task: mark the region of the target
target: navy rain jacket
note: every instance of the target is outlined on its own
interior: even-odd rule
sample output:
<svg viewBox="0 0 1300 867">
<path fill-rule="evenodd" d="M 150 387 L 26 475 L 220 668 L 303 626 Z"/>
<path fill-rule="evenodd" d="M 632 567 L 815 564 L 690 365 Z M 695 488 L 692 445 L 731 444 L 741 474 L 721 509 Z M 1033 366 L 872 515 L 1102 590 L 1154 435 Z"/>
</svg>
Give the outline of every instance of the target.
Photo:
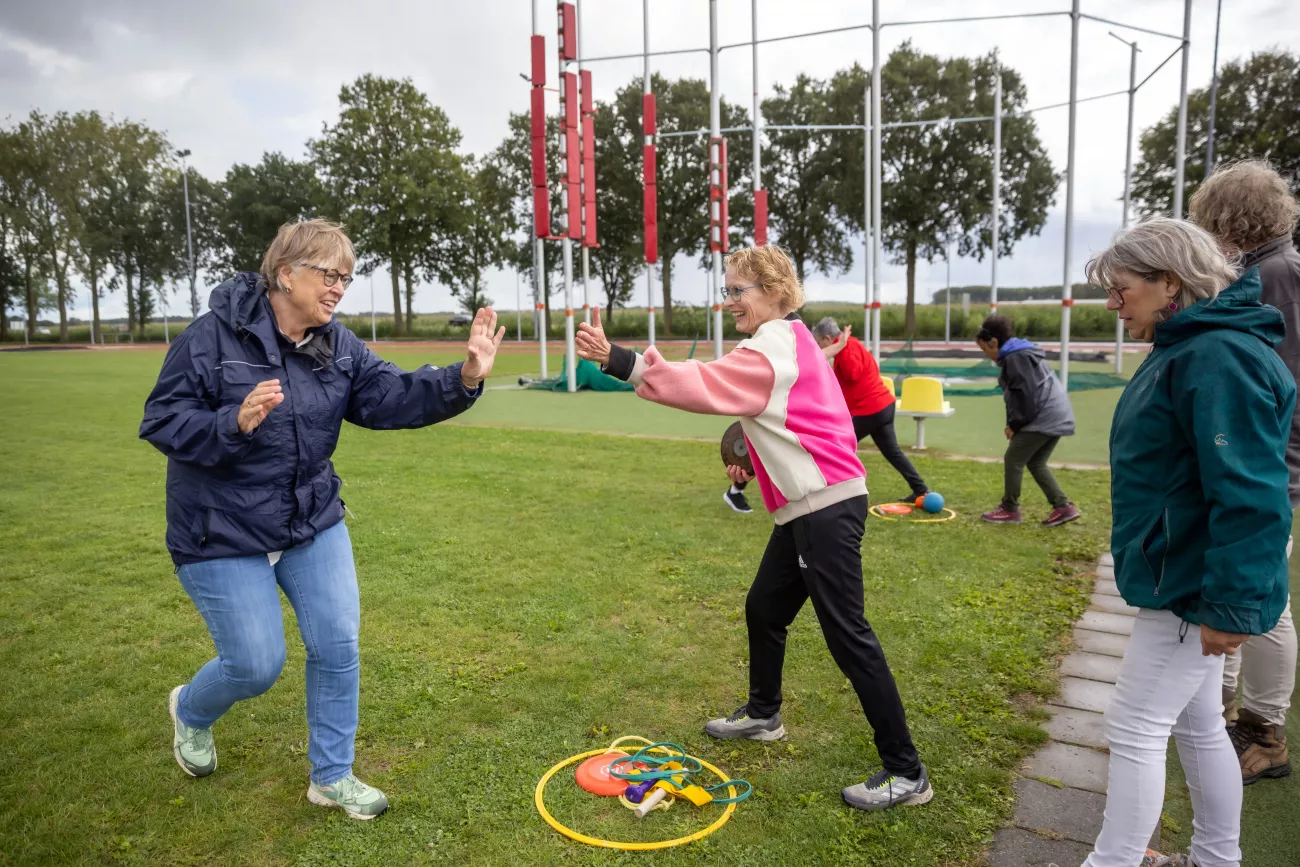
<svg viewBox="0 0 1300 867">
<path fill-rule="evenodd" d="M 416 428 L 448 419 L 470 408 L 482 391 L 468 392 L 460 382 L 460 363 L 441 369 L 429 365 L 408 373 L 374 355 L 351 331 L 335 321 L 312 331 L 312 339 L 299 350 L 278 330 L 264 284 L 256 273 L 241 273 L 217 287 L 209 298 L 210 311 L 197 318 L 172 344 L 146 406 L 139 434 L 168 457 L 166 545 L 177 565 L 218 558 L 264 554 L 304 543 L 344 518 L 339 481 L 331 461 L 343 420 L 371 429 Z M 237 426 L 238 407 L 258 382 L 279 378 L 285 398 L 248 437 Z"/>
</svg>

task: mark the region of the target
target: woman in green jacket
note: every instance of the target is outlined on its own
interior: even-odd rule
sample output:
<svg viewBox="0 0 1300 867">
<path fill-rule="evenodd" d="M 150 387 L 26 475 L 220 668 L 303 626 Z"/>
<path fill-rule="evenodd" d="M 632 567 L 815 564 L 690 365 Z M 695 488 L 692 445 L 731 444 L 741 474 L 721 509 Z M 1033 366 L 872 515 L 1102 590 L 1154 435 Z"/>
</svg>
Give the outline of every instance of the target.
<svg viewBox="0 0 1300 867">
<path fill-rule="evenodd" d="M 1260 302 L 1260 283 L 1255 268 L 1241 276 L 1206 232 L 1184 221 L 1156 217 L 1122 233 L 1087 266 L 1087 279 L 1109 291 L 1108 309 L 1116 311 L 1131 337 L 1155 345 L 1116 406 L 1110 438 L 1113 520 L 1111 547 L 1120 594 L 1139 611 L 1106 717 L 1110 770 L 1104 825 L 1085 867 L 1136 867 L 1162 811 L 1168 736 L 1175 736 L 1196 816 L 1190 856 L 1152 862 L 1207 867 L 1238 867 L 1242 783 L 1236 756 L 1222 721 L 1221 682 L 1224 654 L 1232 654 L 1250 636 L 1270 631 L 1287 603 L 1286 544 L 1291 524 L 1285 452 L 1295 400 L 1295 382 L 1273 348 L 1285 335 L 1281 314 Z"/>
</svg>

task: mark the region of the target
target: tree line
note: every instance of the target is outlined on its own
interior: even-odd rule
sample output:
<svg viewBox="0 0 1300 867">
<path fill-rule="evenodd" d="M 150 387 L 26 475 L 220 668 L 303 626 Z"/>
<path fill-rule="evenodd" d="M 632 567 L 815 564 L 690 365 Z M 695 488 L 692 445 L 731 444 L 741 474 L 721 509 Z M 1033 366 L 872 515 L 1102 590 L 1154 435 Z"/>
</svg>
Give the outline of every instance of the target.
<svg viewBox="0 0 1300 867">
<path fill-rule="evenodd" d="M 442 283 L 469 309 L 485 304 L 485 278 L 495 267 L 515 268 L 532 281 L 530 146 L 528 114 L 511 114 L 504 141 L 482 156 L 463 151 L 460 129 L 410 81 L 365 75 L 339 89 L 339 116 L 306 143 L 306 160 L 272 153 L 211 180 L 189 167 L 166 134 L 138 122 L 85 112 L 30 115 L 0 127 L 0 340 L 7 339 L 11 311 L 33 323 L 42 312 L 57 311 L 60 339 L 67 340 L 69 311 L 85 291 L 98 332 L 100 299 L 123 291 L 129 329 L 141 331 L 177 284 L 188 291 L 189 314 L 200 312 L 200 284 L 220 282 L 236 270 L 257 270 L 266 247 L 282 223 L 319 215 L 343 222 L 357 246 L 359 275 L 388 268 L 397 336 L 410 329 L 415 289 L 421 281 Z M 892 262 L 907 267 L 906 334 L 914 334 L 916 264 L 942 258 L 949 247 L 981 260 L 991 252 L 992 123 L 928 124 L 919 122 L 992 114 L 994 84 L 1000 77 L 1003 95 L 1000 255 L 1009 256 L 1020 239 L 1041 232 L 1061 179 L 1041 143 L 1020 75 L 995 56 L 941 58 L 904 43 L 882 67 L 882 245 Z M 864 137 L 859 131 L 768 129 L 762 143 L 762 186 L 770 192 L 769 235 L 788 249 L 801 277 L 846 274 L 861 248 L 864 225 Z M 611 319 L 642 283 L 641 80 L 638 76 L 595 107 L 598 247 L 589 253 Z M 1266 52 L 1225 64 L 1220 73 L 1216 127 L 1217 159 L 1270 158 L 1300 188 L 1300 59 L 1287 52 Z M 674 262 L 679 254 L 707 262 L 706 136 L 661 136 L 657 142 L 662 305 L 666 333 L 672 334 Z M 800 75 L 761 103 L 766 126 L 862 125 L 869 72 L 856 64 L 823 79 Z M 1168 210 L 1172 196 L 1175 108 L 1141 136 L 1133 199 L 1143 214 Z M 710 98 L 705 80 L 653 78 L 661 134 L 708 128 Z M 732 245 L 753 240 L 750 131 L 727 133 Z M 1191 195 L 1203 172 L 1209 91 L 1190 94 L 1186 197 Z M 561 207 L 558 135 L 546 142 L 553 219 Z M 546 323 L 561 266 L 559 244 L 546 244 Z M 751 121 L 743 107 L 722 100 L 722 127 L 748 127 Z M 186 193 L 193 263 L 187 245 Z"/>
</svg>

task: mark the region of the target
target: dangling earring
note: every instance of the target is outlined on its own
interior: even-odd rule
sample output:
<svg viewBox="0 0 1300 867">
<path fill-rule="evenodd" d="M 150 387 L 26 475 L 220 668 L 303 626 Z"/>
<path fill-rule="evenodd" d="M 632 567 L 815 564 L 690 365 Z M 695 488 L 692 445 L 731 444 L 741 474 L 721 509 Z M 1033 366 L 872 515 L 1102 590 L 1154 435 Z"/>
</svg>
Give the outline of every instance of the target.
<svg viewBox="0 0 1300 867">
<path fill-rule="evenodd" d="M 1172 312 L 1177 311 L 1178 307 L 1177 302 L 1171 301 L 1167 309 Z"/>
</svg>

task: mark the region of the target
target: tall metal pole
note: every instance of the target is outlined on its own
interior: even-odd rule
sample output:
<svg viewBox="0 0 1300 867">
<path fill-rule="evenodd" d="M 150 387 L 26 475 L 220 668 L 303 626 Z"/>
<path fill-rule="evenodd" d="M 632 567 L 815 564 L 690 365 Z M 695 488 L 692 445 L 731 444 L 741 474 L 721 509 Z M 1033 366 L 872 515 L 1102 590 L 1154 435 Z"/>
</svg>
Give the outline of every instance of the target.
<svg viewBox="0 0 1300 867">
<path fill-rule="evenodd" d="M 1076 167 L 1075 156 L 1078 71 L 1078 42 L 1080 15 L 1080 0 L 1073 0 L 1071 15 L 1071 37 L 1066 184 L 1065 224 L 1060 350 L 1060 378 L 1063 386 L 1068 389 L 1070 324 L 1072 303 L 1072 273 L 1073 221 L 1075 174 Z"/>
<path fill-rule="evenodd" d="M 864 295 L 864 326 L 862 334 L 864 343 L 870 347 L 872 332 L 872 293 L 873 289 L 872 244 L 873 233 L 871 192 L 872 188 L 871 105 L 871 89 L 869 85 L 864 91 Z"/>
<path fill-rule="evenodd" d="M 520 273 L 516 268 L 516 284 L 517 306 L 517 343 L 522 343 L 522 307 L 521 284 Z"/>
<path fill-rule="evenodd" d="M 198 318 L 199 303 L 195 283 L 195 270 L 192 237 L 190 210 L 190 205 L 188 197 L 188 170 L 187 157 L 192 153 L 189 149 L 177 151 L 182 160 L 183 170 L 182 174 L 185 206 L 190 292 L 190 299 L 192 318 Z"/>
<path fill-rule="evenodd" d="M 581 273 L 583 288 L 583 300 L 584 320 L 590 324 L 592 316 L 589 283 L 589 249 L 584 238 L 581 250 Z M 580 80 L 583 67 L 583 49 L 582 0 L 574 0 L 576 9 L 576 20 L 577 34 L 576 39 L 577 61 Z M 585 183 L 593 183 L 594 179 L 587 178 Z"/>
<path fill-rule="evenodd" d="M 1215 37 L 1213 53 L 1212 78 L 1210 93 L 1209 114 L 1209 121 L 1207 131 L 1207 142 L 1204 177 L 1208 179 L 1212 171 L 1214 163 L 1215 135 L 1215 128 L 1217 109 L 1217 58 L 1219 42 L 1222 4 L 1222 0 L 1218 0 L 1217 4 Z"/>
<path fill-rule="evenodd" d="M 376 311 L 375 308 L 374 283 L 374 275 L 372 270 L 369 276 L 370 301 L 371 311 L 372 339 L 372 343 L 377 341 Z"/>
<path fill-rule="evenodd" d="M 540 378 L 545 379 L 549 378 L 548 369 L 547 342 L 545 310 L 545 304 L 547 297 L 544 248 L 542 239 L 534 235 L 533 244 L 533 253 L 535 332 L 539 344 L 540 366 Z M 530 8 L 532 16 L 532 34 L 538 34 L 537 0 L 530 0 Z M 536 214 L 534 214 L 534 227 L 536 224 Z"/>
<path fill-rule="evenodd" d="M 951 262 L 952 244 L 949 240 L 945 257 L 946 273 L 945 308 L 945 346 L 951 342 L 950 322 L 951 314 Z"/>
<path fill-rule="evenodd" d="M 1175 152 L 1175 171 L 1172 216 L 1180 219 L 1183 214 L 1183 193 L 1185 170 L 1186 127 L 1187 117 L 1189 58 L 1192 0 L 1185 0 L 1184 20 L 1181 65 L 1181 78 Z"/>
<path fill-rule="evenodd" d="M 167 305 L 167 293 L 162 282 L 159 283 L 159 293 L 163 311 L 165 341 L 165 345 L 170 345 L 170 338 Z"/>
<path fill-rule="evenodd" d="M 995 66 L 993 135 L 991 235 L 991 262 L 990 313 L 997 313 L 998 276 L 997 271 L 999 254 L 1000 206 L 1002 107 L 1002 83 L 1000 66 Z"/>
<path fill-rule="evenodd" d="M 720 138 L 720 84 L 718 70 L 718 55 L 717 0 L 709 0 L 710 50 L 710 119 L 711 141 Z M 721 250 L 714 249 L 711 254 L 716 302 L 714 306 L 714 349 L 715 359 L 720 359 L 723 355 L 723 335 L 722 312 L 720 301 L 724 288 Z M 720 207 L 720 203 L 710 203 L 711 208 Z M 710 178 L 711 184 L 715 182 L 715 178 Z"/>
<path fill-rule="evenodd" d="M 572 222 L 579 216 L 574 214 L 570 206 L 572 201 L 568 193 L 568 186 L 575 181 L 569 174 L 570 159 L 567 129 L 567 108 L 564 101 L 564 95 L 568 89 L 565 78 L 568 62 L 560 51 L 557 55 L 557 75 L 561 96 L 561 164 L 563 168 L 565 184 L 564 205 L 561 209 L 563 216 L 562 240 L 563 294 L 564 305 L 566 390 L 571 393 L 576 392 L 576 356 L 573 283 L 574 275 L 573 247 L 571 233 Z M 562 16 L 557 16 L 557 44 L 564 39 Z"/>
<path fill-rule="evenodd" d="M 874 229 L 872 237 L 872 304 L 874 315 L 872 341 L 873 356 L 879 361 L 881 357 L 881 322 L 882 314 L 880 278 L 881 267 L 882 209 L 881 113 L 881 92 L 880 19 L 879 0 L 872 0 L 872 30 L 871 135 L 872 180 L 871 185 L 872 218 L 871 225 Z"/>
<path fill-rule="evenodd" d="M 648 8 L 649 0 L 642 0 L 643 12 L 643 93 L 648 95 L 652 92 L 650 67 L 649 26 L 650 18 Z M 653 346 L 656 338 L 655 307 L 654 278 L 655 267 L 647 261 L 645 274 L 646 280 L 648 323 L 648 339 L 649 345 Z M 645 136 L 644 144 L 648 146 L 654 144 L 652 136 Z"/>
<path fill-rule="evenodd" d="M 1132 168 L 1132 156 L 1134 113 L 1136 90 L 1136 69 L 1138 49 L 1137 43 L 1133 41 L 1130 45 L 1130 78 L 1128 98 L 1128 116 L 1126 138 L 1126 149 L 1122 215 L 1121 228 L 1127 228 L 1129 223 Z M 1123 350 L 1124 330 L 1123 321 L 1117 318 L 1116 327 L 1115 369 L 1117 374 L 1123 374 Z"/>
</svg>

